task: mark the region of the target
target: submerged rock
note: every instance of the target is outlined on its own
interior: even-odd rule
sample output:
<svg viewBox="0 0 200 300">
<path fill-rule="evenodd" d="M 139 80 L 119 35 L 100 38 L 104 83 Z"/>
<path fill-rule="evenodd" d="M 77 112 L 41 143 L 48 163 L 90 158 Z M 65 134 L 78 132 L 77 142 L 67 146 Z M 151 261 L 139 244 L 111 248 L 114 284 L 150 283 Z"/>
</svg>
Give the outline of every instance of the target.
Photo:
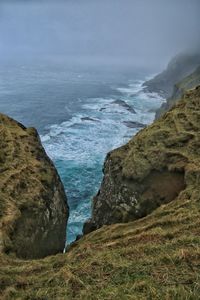
<svg viewBox="0 0 200 300">
<path fill-rule="evenodd" d="M 192 198 L 199 188 L 200 164 L 199 154 L 200 140 L 200 87 L 199 87 L 184 94 L 183 98 L 176 106 L 157 121 L 150 126 L 142 130 L 125 145 L 109 153 L 107 156 L 104 167 L 104 177 L 99 191 L 93 201 L 92 218 L 85 224 L 84 233 L 87 233 L 104 225 L 109 224 L 132 221 L 145 216 L 149 214 L 158 207 L 174 200 L 190 197 Z M 200 197 L 197 193 L 196 196 Z"/>
<path fill-rule="evenodd" d="M 106 108 L 104 107 L 99 109 L 100 112 L 106 110 Z"/>
<path fill-rule="evenodd" d="M 98 122 L 100 122 L 98 119 L 94 119 L 90 117 L 82 117 L 81 120 L 84 121 Z"/>
<path fill-rule="evenodd" d="M 129 128 L 144 128 L 146 125 L 136 121 L 124 121 L 123 124 L 127 126 Z"/>
<path fill-rule="evenodd" d="M 134 114 L 136 114 L 136 111 L 129 105 L 124 101 L 122 100 L 116 100 L 112 102 L 112 104 L 116 104 L 124 108 L 128 111 Z"/>
<path fill-rule="evenodd" d="M 22 258 L 38 258 L 57 253 L 62 251 L 65 245 L 66 229 L 66 224 L 68 216 L 68 209 L 66 195 L 60 178 L 52 162 L 46 154 L 41 144 L 40 139 L 36 130 L 32 128 L 27 128 L 7 116 L 0 114 L 0 211 L 0 236 L 1 240 L 0 247 L 0 252 L 13 253 Z"/>
</svg>

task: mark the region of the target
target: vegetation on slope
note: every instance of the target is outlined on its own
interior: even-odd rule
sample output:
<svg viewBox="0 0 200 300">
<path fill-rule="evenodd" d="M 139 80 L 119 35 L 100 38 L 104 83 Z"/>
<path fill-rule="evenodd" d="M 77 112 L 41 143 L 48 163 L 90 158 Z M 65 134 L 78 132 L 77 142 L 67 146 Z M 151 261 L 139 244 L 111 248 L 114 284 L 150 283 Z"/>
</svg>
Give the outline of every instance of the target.
<svg viewBox="0 0 200 300">
<path fill-rule="evenodd" d="M 4 255 L 0 257 L 0 265 L 1 299 L 40 300 L 68 299 L 95 300 L 99 299 L 114 300 L 129 299 L 133 300 L 144 299 L 161 300 L 178 299 L 185 300 L 192 299 L 196 300 L 200 298 L 200 212 L 199 190 L 195 192 L 199 197 L 179 199 L 157 209 L 154 213 L 147 217 L 131 223 L 106 226 L 84 237 L 80 241 L 73 245 L 67 254 L 48 257 L 42 260 L 27 261 L 17 260 Z"/>
<path fill-rule="evenodd" d="M 85 233 L 102 226 L 122 222 L 128 222 L 146 216 L 159 206 L 165 204 L 178 198 L 188 197 L 193 198 L 193 194 L 199 189 L 199 179 L 200 158 L 199 154 L 200 138 L 200 87 L 186 93 L 181 101 L 170 111 L 150 126 L 142 130 L 125 145 L 109 153 L 105 162 L 103 182 L 100 189 L 93 202 L 92 218 L 86 224 L 84 228 Z"/>
<path fill-rule="evenodd" d="M 67 204 L 64 189 L 56 170 L 53 164 L 47 156 L 42 146 L 38 135 L 35 129 L 31 128 L 25 128 L 24 126 L 0 113 L 0 252 L 13 253 L 20 257 L 27 258 L 36 258 L 57 253 L 64 248 L 66 231 L 66 224 L 68 212 Z"/>
<path fill-rule="evenodd" d="M 142 175 L 149 172 L 149 163 L 155 168 L 162 168 L 163 164 L 171 171 L 184 172 L 185 189 L 172 201 L 162 205 L 147 216 L 136 221 L 123 224 L 116 224 L 103 227 L 85 236 L 71 246 L 66 254 L 48 257 L 42 260 L 34 260 L 24 261 L 4 254 L 0 256 L 0 284 L 1 299 L 33 299 L 37 300 L 48 299 L 86 299 L 97 300 L 104 299 L 108 300 L 135 299 L 182 299 L 200 299 L 200 181 L 200 158 L 199 154 L 200 140 L 200 88 L 187 93 L 177 105 L 161 119 L 142 131 L 127 145 L 113 152 L 114 157 L 121 155 L 123 150 L 127 153 L 121 164 L 124 176 L 141 179 Z M 152 154 L 151 161 L 147 154 Z"/>
</svg>

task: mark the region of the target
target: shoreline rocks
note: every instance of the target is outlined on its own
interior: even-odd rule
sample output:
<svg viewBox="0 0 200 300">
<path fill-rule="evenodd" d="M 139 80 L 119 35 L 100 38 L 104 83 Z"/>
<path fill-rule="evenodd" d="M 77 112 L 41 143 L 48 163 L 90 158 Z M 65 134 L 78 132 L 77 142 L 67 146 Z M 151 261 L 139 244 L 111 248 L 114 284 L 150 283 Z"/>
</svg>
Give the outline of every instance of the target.
<svg viewBox="0 0 200 300">
<path fill-rule="evenodd" d="M 123 124 L 129 128 L 143 128 L 147 125 L 145 124 L 143 124 L 139 122 L 135 121 L 124 121 Z"/>
</svg>

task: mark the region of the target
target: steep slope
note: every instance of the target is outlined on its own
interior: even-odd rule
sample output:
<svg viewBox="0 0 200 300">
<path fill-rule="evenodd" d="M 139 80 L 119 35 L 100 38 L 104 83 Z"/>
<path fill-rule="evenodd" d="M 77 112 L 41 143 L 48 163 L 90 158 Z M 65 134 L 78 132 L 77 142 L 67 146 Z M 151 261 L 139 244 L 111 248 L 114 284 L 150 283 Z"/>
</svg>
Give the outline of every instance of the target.
<svg viewBox="0 0 200 300">
<path fill-rule="evenodd" d="M 92 218 L 85 224 L 84 229 L 85 233 L 89 232 L 106 224 L 110 224 L 131 221 L 146 216 L 159 206 L 180 198 L 188 198 L 199 197 L 198 190 L 199 192 L 200 158 L 199 154 L 200 138 L 200 86 L 196 89 L 186 93 L 181 101 L 169 112 L 150 126 L 141 131 L 128 143 L 124 146 L 109 153 L 106 159 L 104 169 L 104 178 L 100 189 L 93 201 L 93 205 Z"/>
<path fill-rule="evenodd" d="M 144 299 L 162 300 L 177 299 L 199 299 L 200 291 L 200 159 L 199 151 L 200 141 L 200 87 L 184 95 L 183 99 L 169 112 L 158 121 L 142 131 L 127 145 L 112 152 L 109 156 L 106 168 L 110 173 L 104 179 L 102 188 L 106 188 L 106 183 L 112 175 L 122 174 L 121 178 L 128 184 L 129 192 L 133 181 L 138 180 L 142 189 L 145 179 L 153 174 L 153 186 L 156 191 L 155 178 L 152 170 L 160 172 L 156 182 L 158 186 L 164 172 L 176 173 L 184 177 L 184 184 L 183 189 L 173 201 L 163 204 L 146 217 L 129 223 L 106 226 L 86 235 L 70 247 L 68 253 L 49 257 L 42 260 L 25 261 L 0 253 L 0 299 L 34 299 L 40 300 L 44 299 L 53 300 L 57 299 L 94 300 L 108 299 L 113 300 L 129 299 L 133 300 Z M 161 180 L 162 184 L 159 188 L 159 192 L 165 191 L 165 195 L 171 195 L 172 183 L 168 183 L 168 177 L 166 182 Z M 120 176 L 110 178 L 117 191 L 121 182 L 117 181 Z M 124 188 L 122 195 L 127 200 L 127 192 Z M 108 197 L 107 201 L 114 199 Z"/>
<path fill-rule="evenodd" d="M 200 84 L 200 65 L 193 73 L 186 77 L 182 80 L 179 83 L 175 84 L 172 96 L 169 98 L 167 100 L 156 113 L 156 119 L 157 119 L 171 108 L 183 95 L 186 90 L 191 89 L 195 87 Z"/>
<path fill-rule="evenodd" d="M 107 226 L 87 235 L 75 244 L 68 253 L 50 257 L 40 260 L 30 261 L 14 260 L 8 256 L 0 256 L 0 299 L 5 300 L 11 299 L 54 300 L 67 299 L 92 300 L 129 300 L 147 299 L 158 300 L 173 300 L 177 299 L 186 300 L 198 300 L 200 292 L 200 206 L 198 197 L 191 198 L 184 197 L 172 202 L 157 209 L 154 213 L 147 217 L 131 223 Z"/>
<path fill-rule="evenodd" d="M 185 53 L 187 54 L 180 54 L 176 56 L 171 60 L 166 69 L 161 73 L 156 76 L 152 79 L 144 83 L 144 84 L 146 91 L 151 92 L 155 92 L 159 94 L 165 98 L 169 98 L 172 94 L 173 90 L 175 84 L 180 81 L 185 77 L 192 73 L 200 64 L 200 55 L 199 53 L 195 54 L 189 54 Z"/>
<path fill-rule="evenodd" d="M 22 125 L 2 114 L 0 114 L 0 192 L 0 252 L 13 253 L 20 257 L 27 258 L 43 257 L 50 254 L 54 254 L 63 250 L 65 241 L 66 224 L 68 215 L 68 210 L 66 198 L 63 186 L 53 164 L 47 156 L 42 146 L 38 135 L 35 129 L 31 128 L 27 129 Z"/>
</svg>

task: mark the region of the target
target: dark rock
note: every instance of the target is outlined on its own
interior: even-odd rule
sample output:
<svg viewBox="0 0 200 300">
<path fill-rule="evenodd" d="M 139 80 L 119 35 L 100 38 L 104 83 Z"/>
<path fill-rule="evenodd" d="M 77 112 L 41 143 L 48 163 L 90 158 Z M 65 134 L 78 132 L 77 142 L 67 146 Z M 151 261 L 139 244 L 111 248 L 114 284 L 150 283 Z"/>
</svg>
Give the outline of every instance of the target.
<svg viewBox="0 0 200 300">
<path fill-rule="evenodd" d="M 133 121 L 123 121 L 123 124 L 127 126 L 129 128 L 144 128 L 146 125 L 139 122 Z"/>
<path fill-rule="evenodd" d="M 83 230 L 83 234 L 87 234 L 95 230 L 96 230 L 96 226 L 94 222 L 90 219 L 88 220 L 84 223 Z"/>
<path fill-rule="evenodd" d="M 116 104 L 124 108 L 128 111 L 134 114 L 136 114 L 135 110 L 129 105 L 124 101 L 122 100 L 116 100 L 112 102 L 112 104 Z"/>
<path fill-rule="evenodd" d="M 86 121 L 99 122 L 99 120 L 88 117 L 82 117 L 81 119 L 82 121 Z"/>
</svg>

